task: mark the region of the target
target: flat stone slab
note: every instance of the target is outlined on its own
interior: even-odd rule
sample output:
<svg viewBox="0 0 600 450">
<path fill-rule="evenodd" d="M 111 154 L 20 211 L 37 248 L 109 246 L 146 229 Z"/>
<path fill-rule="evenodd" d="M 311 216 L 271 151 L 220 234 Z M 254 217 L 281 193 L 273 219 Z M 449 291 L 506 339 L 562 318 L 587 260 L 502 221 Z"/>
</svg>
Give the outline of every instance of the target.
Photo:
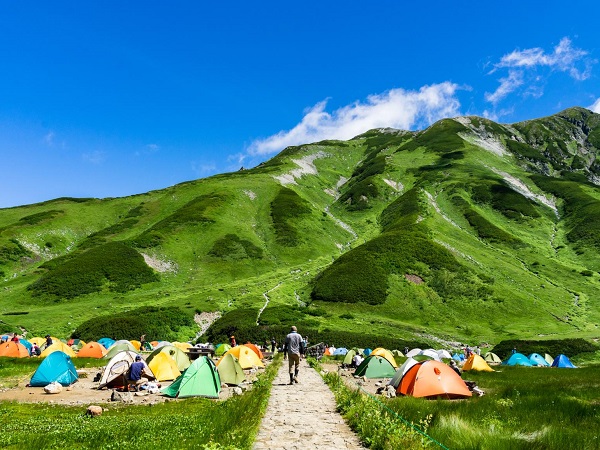
<svg viewBox="0 0 600 450">
<path fill-rule="evenodd" d="M 352 431 L 338 412 L 333 394 L 316 371 L 308 366 L 305 360 L 301 360 L 298 384 L 289 385 L 288 361 L 284 361 L 273 383 L 267 409 L 254 445 L 253 450 L 274 449 L 288 450 L 297 449 L 363 449 L 358 436 Z"/>
</svg>

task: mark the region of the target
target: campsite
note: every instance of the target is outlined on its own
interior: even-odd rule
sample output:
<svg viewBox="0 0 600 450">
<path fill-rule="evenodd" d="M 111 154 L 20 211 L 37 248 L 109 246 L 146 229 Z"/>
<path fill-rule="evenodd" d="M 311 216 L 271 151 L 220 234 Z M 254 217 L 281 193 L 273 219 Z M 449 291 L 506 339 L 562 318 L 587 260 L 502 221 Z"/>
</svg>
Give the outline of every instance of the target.
<svg viewBox="0 0 600 450">
<path fill-rule="evenodd" d="M 444 448 L 530 448 L 598 448 L 596 429 L 600 391 L 600 366 L 593 364 L 574 365 L 566 355 L 557 355 L 555 368 L 538 353 L 532 352 L 529 357 L 509 352 L 501 363 L 489 362 L 475 353 L 462 362 L 457 350 L 412 349 L 408 358 L 400 350 L 345 348 L 336 349 L 323 347 L 325 354 L 308 360 L 333 391 L 340 411 L 363 442 L 370 442 L 370 448 L 386 448 L 395 442 L 405 448 L 419 448 L 422 440 L 441 443 Z M 71 357 L 58 350 L 43 358 L 0 358 L 0 412 L 21 418 L 5 426 L 8 448 L 110 448 L 110 442 L 119 442 L 119 448 L 132 448 L 148 439 L 153 441 L 147 448 L 160 448 L 168 443 L 167 438 L 153 436 L 159 428 L 178 438 L 175 448 L 196 448 L 203 435 L 211 441 L 206 448 L 250 448 L 264 426 L 261 421 L 277 371 L 284 369 L 281 353 L 265 354 L 250 344 L 227 349 L 224 354 L 192 360 L 177 346 L 165 343 L 143 353 L 144 359 L 162 381 L 161 393 L 133 392 L 114 394 L 122 389 L 108 381 L 113 366 L 118 377 L 123 361 L 133 362 L 137 353 L 122 342 L 112 342 L 122 350 L 109 358 Z M 36 381 L 39 372 L 50 363 L 56 371 L 76 378 L 61 381 L 65 386 L 59 394 L 46 394 L 42 386 L 49 380 Z M 198 389 L 186 381 L 202 371 L 198 379 L 226 378 L 231 385 L 221 384 L 222 389 L 213 391 L 209 382 Z M 31 432 L 31 427 L 50 413 L 52 417 L 52 433 Z M 88 417 L 85 409 L 92 404 L 102 407 L 101 417 Z M 459 361 L 463 379 L 451 370 L 449 361 Z M 358 367 L 351 367 L 350 357 L 358 354 L 365 357 Z M 247 383 L 243 391 L 235 394 L 233 387 Z M 430 373 L 434 387 L 425 388 Z M 95 346 L 82 343 L 80 352 Z M 393 386 L 394 395 L 388 395 L 387 385 Z M 476 385 L 471 393 L 465 383 Z M 68 361 L 67 368 L 61 368 L 62 361 Z M 82 435 L 89 444 L 82 444 Z M 156 361 L 163 361 L 162 369 Z"/>
</svg>

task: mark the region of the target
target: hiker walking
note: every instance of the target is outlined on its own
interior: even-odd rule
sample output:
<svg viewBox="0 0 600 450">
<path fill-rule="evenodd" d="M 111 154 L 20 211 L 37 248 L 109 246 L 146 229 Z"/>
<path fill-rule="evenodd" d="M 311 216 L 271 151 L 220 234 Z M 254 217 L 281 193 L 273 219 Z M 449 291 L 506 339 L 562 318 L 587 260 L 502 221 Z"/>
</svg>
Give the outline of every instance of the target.
<svg viewBox="0 0 600 450">
<path fill-rule="evenodd" d="M 275 352 L 277 344 L 275 337 L 272 337 L 271 342 L 271 352 Z"/>
<path fill-rule="evenodd" d="M 140 338 L 140 351 L 143 351 L 145 349 L 146 341 L 146 334 L 142 334 Z"/>
<path fill-rule="evenodd" d="M 303 340 L 301 335 L 297 331 L 296 326 L 292 326 L 290 332 L 286 337 L 284 347 L 284 359 L 289 359 L 289 370 L 290 380 L 289 384 L 298 383 L 298 376 L 300 360 L 300 356 L 302 352 Z"/>
</svg>

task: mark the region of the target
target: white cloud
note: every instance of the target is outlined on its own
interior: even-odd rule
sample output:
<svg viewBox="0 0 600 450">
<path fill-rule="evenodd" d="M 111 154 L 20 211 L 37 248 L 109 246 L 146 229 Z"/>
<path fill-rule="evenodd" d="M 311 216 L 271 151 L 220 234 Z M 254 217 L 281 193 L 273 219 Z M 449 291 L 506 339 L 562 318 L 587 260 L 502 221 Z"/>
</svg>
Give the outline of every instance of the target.
<svg viewBox="0 0 600 450">
<path fill-rule="evenodd" d="M 46 144 L 47 145 L 51 147 L 54 145 L 55 134 L 52 130 L 45 135 L 43 139 Z"/>
<path fill-rule="evenodd" d="M 550 54 L 546 53 L 543 49 L 538 47 L 522 50 L 516 50 L 503 56 L 489 73 L 490 74 L 502 69 L 508 69 L 508 77 L 498 79 L 500 86 L 492 93 L 486 93 L 485 98 L 488 102 L 496 104 L 507 96 L 522 86 L 526 87 L 523 93 L 526 96 L 531 95 L 537 98 L 544 94 L 542 84 L 545 80 L 544 77 L 537 74 L 537 70 L 543 68 L 567 73 L 574 79 L 580 81 L 585 80 L 591 76 L 591 68 L 597 61 L 589 58 L 587 51 L 574 47 L 570 39 L 564 36 Z"/>
<path fill-rule="evenodd" d="M 191 164 L 192 171 L 198 176 L 201 177 L 214 174 L 217 168 L 215 164 L 211 162 L 204 162 L 192 161 Z"/>
<path fill-rule="evenodd" d="M 589 77 L 589 72 L 586 71 L 582 72 L 576 67 L 576 63 L 584 58 L 588 53 L 587 51 L 573 47 L 570 38 L 563 37 L 552 53 L 546 54 L 542 48 L 534 48 L 522 50 L 516 50 L 502 57 L 500 62 L 494 65 L 494 70 L 498 68 L 512 68 L 516 67 L 527 68 L 532 68 L 538 66 L 547 66 L 564 72 L 568 72 L 575 79 L 582 80 Z"/>
<path fill-rule="evenodd" d="M 105 152 L 101 151 L 92 151 L 94 152 L 86 153 L 82 154 L 82 158 L 86 161 L 87 161 L 93 164 L 100 164 L 104 162 L 106 158 L 106 156 Z"/>
<path fill-rule="evenodd" d="M 487 101 L 495 104 L 501 100 L 514 91 L 523 84 L 523 75 L 522 71 L 513 70 L 509 70 L 508 77 L 499 79 L 501 85 L 491 94 L 486 92 L 484 96 Z"/>
<path fill-rule="evenodd" d="M 600 113 L 600 98 L 599 98 L 588 108 L 592 111 L 598 113 Z"/>
<path fill-rule="evenodd" d="M 327 100 L 322 101 L 307 110 L 300 123 L 289 130 L 283 130 L 264 139 L 257 140 L 250 144 L 247 152 L 251 155 L 262 155 L 275 153 L 288 146 L 304 144 L 329 139 L 346 140 L 372 129 L 387 127 L 403 129 L 409 129 L 417 125 L 428 125 L 441 118 L 459 115 L 460 103 L 455 95 L 460 86 L 449 82 L 442 83 L 424 86 L 417 91 L 410 91 L 402 89 L 393 89 L 383 93 L 369 96 L 365 102 L 357 102 L 340 108 L 331 113 L 325 111 Z"/>
</svg>

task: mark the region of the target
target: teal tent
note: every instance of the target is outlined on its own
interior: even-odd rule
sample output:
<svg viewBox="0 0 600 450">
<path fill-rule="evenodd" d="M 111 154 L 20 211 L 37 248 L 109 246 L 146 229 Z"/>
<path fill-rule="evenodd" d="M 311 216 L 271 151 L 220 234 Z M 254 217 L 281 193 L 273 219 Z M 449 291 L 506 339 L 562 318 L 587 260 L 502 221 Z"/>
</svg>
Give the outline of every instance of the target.
<svg viewBox="0 0 600 450">
<path fill-rule="evenodd" d="M 529 359 L 533 366 L 546 367 L 551 366 L 546 361 L 541 355 L 536 353 L 531 353 L 533 354 L 529 355 Z"/>
<path fill-rule="evenodd" d="M 30 386 L 38 387 L 42 387 L 56 381 L 57 382 L 64 386 L 69 386 L 78 380 L 78 375 L 70 357 L 63 352 L 59 351 L 55 351 L 47 356 L 41 363 L 31 379 Z"/>
<path fill-rule="evenodd" d="M 503 364 L 511 366 L 519 365 L 522 366 L 527 366 L 531 368 L 532 364 L 529 359 L 524 355 L 520 353 L 513 353 L 510 358 L 505 362 Z"/>
<path fill-rule="evenodd" d="M 393 377 L 397 371 L 388 360 L 378 355 L 371 355 L 366 358 L 358 367 L 354 373 L 355 376 L 364 376 L 368 378 L 384 378 Z"/>
<path fill-rule="evenodd" d="M 161 391 L 164 394 L 170 397 L 181 398 L 199 396 L 211 398 L 218 398 L 221 388 L 221 383 L 219 374 L 215 365 L 211 359 L 206 356 L 202 356 L 194 361 L 172 384 Z"/>
<path fill-rule="evenodd" d="M 352 364 L 354 356 L 356 355 L 356 351 L 353 349 L 346 353 L 343 363 L 344 365 L 349 366 Z"/>
<path fill-rule="evenodd" d="M 559 354 L 554 360 L 552 367 L 565 368 L 577 368 L 571 362 L 567 356 L 563 354 Z"/>
</svg>

